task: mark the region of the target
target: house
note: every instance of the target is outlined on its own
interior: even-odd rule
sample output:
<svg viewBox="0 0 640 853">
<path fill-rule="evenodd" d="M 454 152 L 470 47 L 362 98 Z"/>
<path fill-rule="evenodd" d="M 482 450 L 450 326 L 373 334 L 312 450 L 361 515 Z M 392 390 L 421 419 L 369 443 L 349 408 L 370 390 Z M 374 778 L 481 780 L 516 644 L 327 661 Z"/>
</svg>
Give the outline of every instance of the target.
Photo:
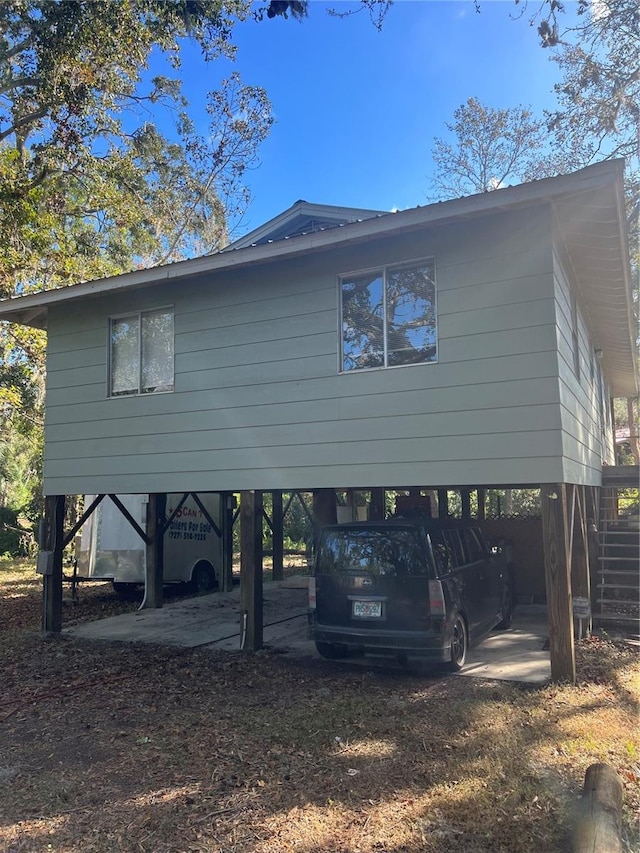
<svg viewBox="0 0 640 853">
<path fill-rule="evenodd" d="M 220 253 L 0 302 L 0 319 L 48 330 L 44 486 L 45 495 L 275 490 L 331 490 L 339 488 L 542 486 L 551 546 L 546 561 L 547 592 L 554 621 L 565 625 L 551 631 L 552 662 L 572 660 L 570 555 L 572 531 L 567 516 L 578 503 L 584 516 L 587 491 L 601 488 L 603 467 L 615 464 L 611 398 L 637 395 L 628 254 L 625 238 L 622 161 L 608 161 L 566 175 L 394 213 L 312 205 L 302 201 Z"/>
</svg>

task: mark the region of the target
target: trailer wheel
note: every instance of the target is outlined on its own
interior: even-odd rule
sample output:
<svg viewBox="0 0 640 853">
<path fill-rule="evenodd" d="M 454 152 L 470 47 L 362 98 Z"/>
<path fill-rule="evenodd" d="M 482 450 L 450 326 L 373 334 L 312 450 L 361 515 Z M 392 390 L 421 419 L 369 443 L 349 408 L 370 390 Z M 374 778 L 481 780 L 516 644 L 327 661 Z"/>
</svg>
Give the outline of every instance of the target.
<svg viewBox="0 0 640 853">
<path fill-rule="evenodd" d="M 196 593 L 203 594 L 211 592 L 218 587 L 215 571 L 212 565 L 205 561 L 200 561 L 195 566 L 192 573 L 192 585 Z"/>
<path fill-rule="evenodd" d="M 112 586 L 115 593 L 121 598 L 128 600 L 134 599 L 138 594 L 138 585 L 134 583 L 120 582 L 113 581 Z"/>
</svg>

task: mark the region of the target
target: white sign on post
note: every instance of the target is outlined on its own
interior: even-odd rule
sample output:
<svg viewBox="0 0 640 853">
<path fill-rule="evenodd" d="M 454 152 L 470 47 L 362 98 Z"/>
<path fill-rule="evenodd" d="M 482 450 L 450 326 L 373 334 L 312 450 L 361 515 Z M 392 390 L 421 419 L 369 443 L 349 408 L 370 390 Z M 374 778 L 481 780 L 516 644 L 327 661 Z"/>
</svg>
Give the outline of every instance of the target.
<svg viewBox="0 0 640 853">
<path fill-rule="evenodd" d="M 590 600 L 586 597 L 575 596 L 573 599 L 573 616 L 580 619 L 589 619 L 591 616 L 591 609 Z"/>
</svg>

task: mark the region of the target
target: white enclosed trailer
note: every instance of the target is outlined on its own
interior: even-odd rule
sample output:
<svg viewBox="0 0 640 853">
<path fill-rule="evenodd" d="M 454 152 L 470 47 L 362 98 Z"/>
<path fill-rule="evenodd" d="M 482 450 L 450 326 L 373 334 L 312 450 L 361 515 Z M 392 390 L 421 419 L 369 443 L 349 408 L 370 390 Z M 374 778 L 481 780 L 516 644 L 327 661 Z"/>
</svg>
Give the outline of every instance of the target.
<svg viewBox="0 0 640 853">
<path fill-rule="evenodd" d="M 196 496 L 190 495 L 183 502 L 184 494 L 167 494 L 166 517 L 171 520 L 164 536 L 164 583 L 191 583 L 199 592 L 209 592 L 222 585 L 223 569 L 223 502 L 219 493 L 208 493 Z M 77 565 L 75 574 L 78 579 L 99 579 L 112 581 L 115 592 L 126 592 L 145 582 L 146 556 L 145 542 L 111 498 L 106 495 L 83 526 L 76 540 L 75 554 Z M 144 494 L 118 495 L 119 500 L 142 529 L 146 529 L 148 495 Z M 85 494 L 85 506 L 89 506 L 96 496 Z"/>
</svg>

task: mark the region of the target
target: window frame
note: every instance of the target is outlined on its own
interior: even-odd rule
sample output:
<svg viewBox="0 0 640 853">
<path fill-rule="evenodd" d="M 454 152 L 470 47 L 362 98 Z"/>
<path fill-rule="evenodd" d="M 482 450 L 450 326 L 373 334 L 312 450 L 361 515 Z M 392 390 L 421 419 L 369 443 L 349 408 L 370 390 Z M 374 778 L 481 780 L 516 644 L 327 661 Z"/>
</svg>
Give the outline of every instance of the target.
<svg viewBox="0 0 640 853">
<path fill-rule="evenodd" d="M 160 394 L 174 393 L 175 387 L 175 308 L 174 304 L 169 304 L 119 313 L 109 316 L 107 322 L 107 398 L 116 399 L 136 397 L 145 397 Z M 170 313 L 172 321 L 172 339 L 171 387 L 148 391 L 142 390 L 142 351 L 143 347 L 142 328 L 142 316 L 156 314 L 161 312 Z M 138 338 L 138 353 L 137 390 L 129 392 L 113 393 L 113 323 L 128 318 L 137 318 Z"/>
<path fill-rule="evenodd" d="M 347 375 L 379 370 L 390 370 L 429 365 L 438 363 L 439 357 L 438 303 L 437 272 L 436 259 L 434 255 L 429 255 L 422 257 L 390 263 L 379 264 L 368 267 L 339 273 L 337 277 L 338 321 L 337 325 L 338 339 L 338 348 L 337 357 L 339 374 Z M 433 299 L 435 320 L 433 326 L 435 338 L 435 358 L 430 361 L 423 361 L 404 364 L 388 365 L 388 358 L 387 291 L 387 271 L 407 268 L 427 263 L 432 265 L 433 287 Z M 343 310 L 342 288 L 344 280 L 373 274 L 380 273 L 382 278 L 383 292 L 383 354 L 384 364 L 375 366 L 344 370 Z"/>
</svg>

